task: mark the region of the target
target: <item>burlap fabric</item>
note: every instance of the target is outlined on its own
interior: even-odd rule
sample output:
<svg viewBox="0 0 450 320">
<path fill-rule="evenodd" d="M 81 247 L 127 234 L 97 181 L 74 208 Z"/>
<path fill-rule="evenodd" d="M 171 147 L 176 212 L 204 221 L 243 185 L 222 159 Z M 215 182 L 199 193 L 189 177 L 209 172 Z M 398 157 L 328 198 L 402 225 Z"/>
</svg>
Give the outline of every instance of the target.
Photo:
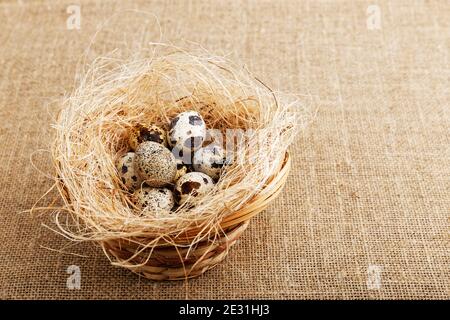
<svg viewBox="0 0 450 320">
<path fill-rule="evenodd" d="M 115 298 L 119 299 L 224 298 L 386 298 L 449 298 L 450 127 L 449 60 L 450 7 L 447 1 L 406 1 L 307 1 L 252 1 L 227 3 L 220 1 L 80 2 L 81 22 L 79 31 L 67 29 L 67 8 L 72 2 L 48 1 L 3 1 L 0 5 L 0 189 L 0 298 Z M 51 172 L 48 153 L 37 151 L 47 148 L 52 136 L 50 125 L 55 110 L 48 103 L 73 87 L 76 63 L 100 25 L 114 13 L 120 13 L 115 31 L 102 36 L 93 53 L 101 54 L 112 48 L 125 37 L 133 39 L 132 20 L 124 9 L 135 9 L 152 13 L 159 19 L 164 41 L 192 40 L 219 54 L 228 53 L 241 58 L 261 79 L 274 88 L 303 93 L 307 102 L 319 107 L 316 120 L 292 147 L 293 169 L 283 195 L 262 214 L 256 218 L 224 263 L 201 277 L 188 282 L 158 283 L 139 278 L 125 270 L 113 267 L 97 247 L 87 244 L 75 244 L 43 227 L 51 221 L 46 215 L 34 219 L 22 211 L 30 208 L 52 183 L 34 168 L 29 160 L 32 155 L 36 166 L 45 173 Z M 80 266 L 81 289 L 67 289 L 67 270 L 70 265 Z M 148 41 L 159 41 L 159 29 L 148 26 Z M 48 196 L 41 204 L 52 200 Z"/>
</svg>

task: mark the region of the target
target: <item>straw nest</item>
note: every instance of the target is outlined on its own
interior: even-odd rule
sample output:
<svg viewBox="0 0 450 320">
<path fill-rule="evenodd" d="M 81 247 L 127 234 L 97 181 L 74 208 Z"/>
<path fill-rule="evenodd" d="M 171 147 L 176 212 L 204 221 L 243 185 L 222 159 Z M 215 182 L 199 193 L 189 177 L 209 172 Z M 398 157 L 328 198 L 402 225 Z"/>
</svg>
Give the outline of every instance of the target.
<svg viewBox="0 0 450 320">
<path fill-rule="evenodd" d="M 195 276 L 214 266 L 224 258 L 230 247 L 245 229 L 250 218 L 264 209 L 280 191 L 289 171 L 290 161 L 287 149 L 296 135 L 307 123 L 310 115 L 295 97 L 274 92 L 245 69 L 237 67 L 227 60 L 204 52 L 194 54 L 180 50 L 173 51 L 146 59 L 117 60 L 113 59 L 97 59 L 80 78 L 75 90 L 65 100 L 55 125 L 56 135 L 52 150 L 52 156 L 57 173 L 56 184 L 64 202 L 64 208 L 56 214 L 56 223 L 65 235 L 74 240 L 87 240 L 99 243 L 112 263 L 155 280 L 182 279 Z M 141 215 L 139 210 L 130 200 L 130 195 L 121 184 L 115 164 L 118 158 L 128 150 L 127 142 L 130 129 L 138 123 L 147 123 L 167 127 L 171 118 L 185 110 L 196 110 L 203 116 L 207 127 L 221 134 L 223 144 L 233 155 L 233 162 L 226 167 L 212 191 L 203 197 L 195 199 L 194 206 L 180 206 L 170 215 Z"/>
</svg>

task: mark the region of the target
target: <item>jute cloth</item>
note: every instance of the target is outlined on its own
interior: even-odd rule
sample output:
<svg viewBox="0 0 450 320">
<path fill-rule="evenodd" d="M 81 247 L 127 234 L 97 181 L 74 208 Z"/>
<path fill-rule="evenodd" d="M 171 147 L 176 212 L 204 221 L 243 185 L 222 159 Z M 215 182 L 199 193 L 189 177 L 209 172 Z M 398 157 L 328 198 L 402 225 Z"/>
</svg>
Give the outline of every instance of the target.
<svg viewBox="0 0 450 320">
<path fill-rule="evenodd" d="M 85 1 L 78 3 L 81 14 L 80 29 L 69 30 L 67 20 L 73 12 L 72 1 L 4 1 L 0 3 L 0 257 L 0 298 L 115 298 L 119 299 L 224 298 L 345 298 L 387 298 L 391 299 L 424 298 L 449 299 L 450 125 L 449 95 L 450 10 L 448 1 L 406 1 L 399 1 L 128 1 Z M 73 89 L 76 64 L 100 26 L 116 12 L 114 31 L 102 35 L 92 51 L 94 56 L 111 50 L 124 39 L 132 39 L 137 25 L 126 9 L 145 11 L 159 20 L 162 38 L 156 22 L 145 25 L 148 41 L 195 42 L 213 52 L 239 58 L 272 88 L 305 94 L 305 102 L 319 108 L 316 119 L 292 147 L 293 169 L 283 193 L 264 213 L 253 219 L 250 228 L 221 265 L 201 277 L 187 282 L 156 283 L 146 280 L 111 265 L 98 247 L 85 243 L 73 243 L 43 226 L 53 226 L 48 215 L 33 218 L 23 211 L 29 209 L 52 184 L 45 174 L 51 174 L 50 155 L 40 149 L 47 149 L 52 137 L 51 125 L 55 110 L 51 102 Z M 67 287 L 68 267 L 79 266 L 81 288 L 72 290 Z M 39 204 L 44 205 L 51 201 L 52 193 Z"/>
</svg>

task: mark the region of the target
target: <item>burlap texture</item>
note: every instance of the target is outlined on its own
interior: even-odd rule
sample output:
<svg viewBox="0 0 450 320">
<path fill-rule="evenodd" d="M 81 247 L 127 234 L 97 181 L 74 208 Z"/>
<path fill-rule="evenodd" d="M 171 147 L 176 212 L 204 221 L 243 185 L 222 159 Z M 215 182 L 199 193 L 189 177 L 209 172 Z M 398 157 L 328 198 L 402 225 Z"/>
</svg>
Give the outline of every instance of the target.
<svg viewBox="0 0 450 320">
<path fill-rule="evenodd" d="M 450 9 L 447 1 L 342 1 L 251 1 L 226 3 L 221 1 L 81 2 L 81 30 L 68 30 L 66 26 L 68 1 L 8 1 L 0 3 L 0 186 L 0 298 L 113 298 L 121 299 L 222 298 L 440 298 L 449 299 L 450 126 L 449 93 Z M 99 54 L 111 49 L 125 36 L 132 39 L 131 18 L 123 12 L 130 8 L 152 13 L 159 19 L 164 41 L 192 40 L 219 54 L 228 53 L 241 58 L 258 77 L 274 88 L 306 94 L 305 100 L 320 108 L 316 120 L 292 147 L 293 169 L 283 194 L 262 214 L 254 219 L 249 229 L 223 264 L 201 277 L 188 282 L 157 283 L 139 278 L 125 270 L 112 267 L 99 248 L 86 244 L 73 244 L 42 226 L 51 222 L 47 216 L 34 218 L 20 212 L 30 208 L 52 183 L 34 169 L 30 161 L 32 153 L 35 165 L 45 173 L 51 170 L 49 154 L 38 150 L 47 148 L 52 136 L 50 125 L 54 111 L 47 104 L 73 87 L 76 62 L 88 45 L 98 26 L 114 13 L 120 13 L 116 31 L 104 36 L 94 51 Z M 75 264 L 81 269 L 81 290 L 70 290 L 66 287 L 67 267 Z M 380 30 L 367 25 L 367 7 L 372 4 L 379 5 L 381 21 Z M 148 40 L 159 41 L 159 31 L 155 26 L 148 29 Z"/>
</svg>

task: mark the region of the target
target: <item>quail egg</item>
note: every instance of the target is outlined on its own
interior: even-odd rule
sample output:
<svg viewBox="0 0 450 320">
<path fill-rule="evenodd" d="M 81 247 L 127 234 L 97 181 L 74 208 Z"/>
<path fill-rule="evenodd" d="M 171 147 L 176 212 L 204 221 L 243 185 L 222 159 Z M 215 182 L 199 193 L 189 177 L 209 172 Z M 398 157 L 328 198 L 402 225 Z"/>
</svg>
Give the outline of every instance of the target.
<svg viewBox="0 0 450 320">
<path fill-rule="evenodd" d="M 192 163 L 192 159 L 191 152 L 189 151 L 184 151 L 177 148 L 173 148 L 172 151 L 175 157 L 177 166 L 177 173 L 175 178 L 175 182 L 177 180 L 183 175 L 190 171 L 191 167 L 190 164 Z"/>
<path fill-rule="evenodd" d="M 159 127 L 155 125 L 148 126 L 141 124 L 139 124 L 133 128 L 129 136 L 129 140 L 128 141 L 129 145 L 132 150 L 136 150 L 139 144 L 146 141 L 151 141 L 162 144 L 162 145 L 167 147 L 167 134 L 164 130 Z"/>
<path fill-rule="evenodd" d="M 203 119 L 199 113 L 195 111 L 187 111 L 177 115 L 175 118 L 173 118 L 170 124 L 170 130 L 168 133 L 168 138 L 170 146 L 179 148 L 185 150 L 195 150 L 201 147 L 206 135 L 206 125 Z"/>
<path fill-rule="evenodd" d="M 188 165 L 184 164 L 182 160 L 183 159 L 176 159 L 177 170 L 176 175 L 174 180 L 176 181 L 177 180 L 182 176 L 188 172 Z"/>
<path fill-rule="evenodd" d="M 175 195 L 180 205 L 184 204 L 190 197 L 196 197 L 201 196 L 209 192 L 213 188 L 214 184 L 213 180 L 207 175 L 203 173 L 199 172 L 191 172 L 187 173 L 180 177 L 176 183 L 175 190 Z"/>
<path fill-rule="evenodd" d="M 208 146 L 201 148 L 195 152 L 193 159 L 193 166 L 195 171 L 203 172 L 209 176 L 214 179 L 218 179 L 220 176 L 221 170 L 225 162 L 225 153 L 222 147 L 218 145 L 208 145 Z"/>
<path fill-rule="evenodd" d="M 136 150 L 135 163 L 135 170 L 146 184 L 153 187 L 161 187 L 173 182 L 177 171 L 177 167 L 175 157 L 170 151 L 162 145 L 151 141 L 147 141 L 140 144 Z"/>
<path fill-rule="evenodd" d="M 143 209 L 143 214 L 145 215 L 165 212 L 169 212 L 173 207 L 175 203 L 174 198 L 172 191 L 166 188 L 162 188 L 142 187 L 134 192 L 134 201 L 139 207 Z"/>
<path fill-rule="evenodd" d="M 117 169 L 122 182 L 127 189 L 132 189 L 137 188 L 141 184 L 141 180 L 139 176 L 135 170 L 134 164 L 135 158 L 135 153 L 130 152 L 118 159 L 117 165 Z"/>
</svg>

